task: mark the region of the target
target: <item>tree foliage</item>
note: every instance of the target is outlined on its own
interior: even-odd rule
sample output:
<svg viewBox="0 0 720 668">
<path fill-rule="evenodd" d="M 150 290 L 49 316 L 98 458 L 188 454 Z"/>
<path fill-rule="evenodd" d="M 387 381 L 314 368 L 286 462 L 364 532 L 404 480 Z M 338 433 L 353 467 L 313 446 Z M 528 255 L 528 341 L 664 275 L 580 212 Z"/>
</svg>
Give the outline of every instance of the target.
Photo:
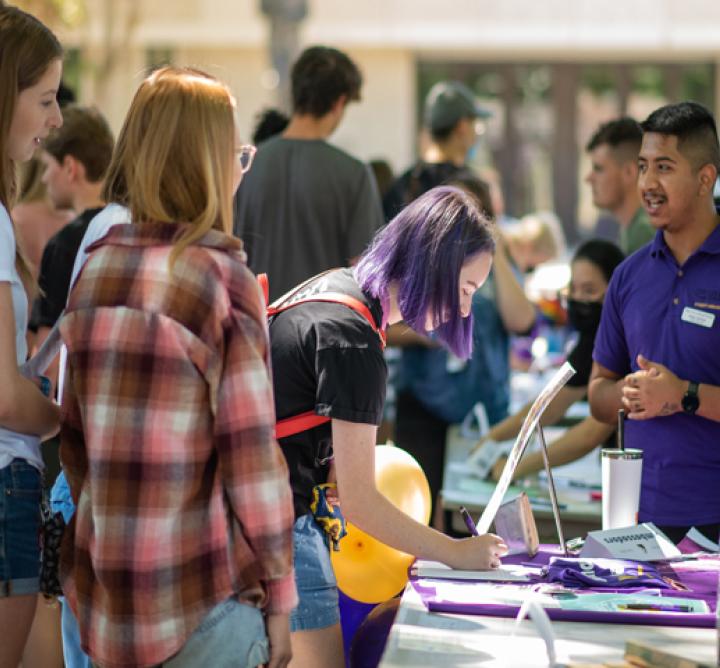
<svg viewBox="0 0 720 668">
<path fill-rule="evenodd" d="M 15 4 L 22 9 L 35 16 L 52 29 L 63 28 L 73 28 L 83 23 L 87 15 L 87 10 L 85 0 L 15 0 Z"/>
</svg>

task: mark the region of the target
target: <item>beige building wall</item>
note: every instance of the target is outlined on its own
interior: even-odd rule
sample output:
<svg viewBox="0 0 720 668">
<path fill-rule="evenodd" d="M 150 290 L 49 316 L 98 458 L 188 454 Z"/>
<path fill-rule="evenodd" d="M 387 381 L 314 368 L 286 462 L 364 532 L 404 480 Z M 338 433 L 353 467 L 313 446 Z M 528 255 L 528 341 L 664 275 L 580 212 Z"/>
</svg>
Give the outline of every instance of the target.
<svg viewBox="0 0 720 668">
<path fill-rule="evenodd" d="M 554 0 L 504 0 L 501 4 L 474 0 L 362 0 L 308 0 L 309 13 L 300 30 L 301 44 L 324 43 L 348 50 L 362 68 L 366 80 L 361 104 L 352 105 L 333 142 L 364 159 L 384 157 L 399 171 L 414 158 L 416 142 L 416 63 L 418 59 L 509 60 L 655 61 L 715 60 L 720 78 L 720 4 L 714 0 Z M 210 70 L 229 82 L 237 98 L 242 132 L 249 136 L 257 111 L 275 102 L 275 91 L 268 87 L 268 26 L 256 0 L 178 0 L 169 4 L 164 0 L 87 0 L 89 20 L 81 29 L 60 35 L 66 45 L 83 47 L 86 65 L 81 93 L 82 102 L 99 104 L 118 130 L 136 86 L 145 73 L 147 49 L 170 49 L 176 64 L 193 64 Z"/>
<path fill-rule="evenodd" d="M 407 168 L 414 158 L 417 132 L 416 113 L 416 84 L 415 59 L 409 51 L 384 49 L 372 50 L 348 49 L 349 54 L 363 71 L 364 81 L 361 102 L 348 107 L 345 118 L 331 141 L 363 160 L 384 159 L 390 163 L 396 173 Z"/>
<path fill-rule="evenodd" d="M 232 90 L 236 100 L 241 133 L 244 141 L 248 141 L 254 126 L 254 118 L 259 111 L 275 104 L 274 91 L 268 89 L 262 85 L 264 76 L 269 68 L 268 60 L 264 51 L 256 47 L 247 48 L 227 47 L 210 48 L 196 47 L 179 48 L 173 55 L 174 64 L 195 66 L 207 71 L 228 83 Z"/>
</svg>

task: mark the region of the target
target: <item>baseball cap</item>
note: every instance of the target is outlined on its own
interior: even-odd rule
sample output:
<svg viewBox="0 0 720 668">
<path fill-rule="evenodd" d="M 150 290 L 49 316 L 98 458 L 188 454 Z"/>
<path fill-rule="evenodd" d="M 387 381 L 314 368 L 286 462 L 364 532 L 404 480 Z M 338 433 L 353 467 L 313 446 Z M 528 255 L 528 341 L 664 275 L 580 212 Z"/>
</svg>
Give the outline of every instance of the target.
<svg viewBox="0 0 720 668">
<path fill-rule="evenodd" d="M 425 100 L 424 119 L 425 125 L 432 131 L 439 131 L 451 128 L 462 118 L 488 118 L 493 114 L 478 104 L 474 94 L 468 87 L 457 81 L 443 81 L 434 85 L 429 92 Z"/>
</svg>

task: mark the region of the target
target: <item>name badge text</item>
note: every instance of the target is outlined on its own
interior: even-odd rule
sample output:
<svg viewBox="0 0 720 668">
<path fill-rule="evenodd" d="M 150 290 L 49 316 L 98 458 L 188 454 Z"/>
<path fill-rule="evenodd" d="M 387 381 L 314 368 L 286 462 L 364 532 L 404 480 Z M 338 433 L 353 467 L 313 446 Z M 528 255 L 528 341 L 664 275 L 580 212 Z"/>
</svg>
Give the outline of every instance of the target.
<svg viewBox="0 0 720 668">
<path fill-rule="evenodd" d="M 697 325 L 707 328 L 711 328 L 713 326 L 715 318 L 715 314 L 709 313 L 701 310 L 686 306 L 682 312 L 681 319 L 682 321 Z"/>
</svg>

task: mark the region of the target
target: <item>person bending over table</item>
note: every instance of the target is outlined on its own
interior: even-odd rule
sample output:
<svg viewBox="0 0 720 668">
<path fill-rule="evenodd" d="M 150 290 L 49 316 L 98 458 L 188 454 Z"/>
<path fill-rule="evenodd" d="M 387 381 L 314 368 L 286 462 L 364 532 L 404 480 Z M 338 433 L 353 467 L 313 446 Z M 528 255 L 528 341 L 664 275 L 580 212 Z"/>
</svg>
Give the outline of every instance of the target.
<svg viewBox="0 0 720 668">
<path fill-rule="evenodd" d="M 558 393 L 548 406 L 541 419 L 543 426 L 556 424 L 574 403 L 585 398 L 591 370 L 593 345 L 600 321 L 603 301 L 613 271 L 622 262 L 624 255 L 616 245 L 608 241 L 598 239 L 585 242 L 574 254 L 571 264 L 571 279 L 567 296 L 567 307 L 570 324 L 579 332 L 578 342 L 568 356 L 568 360 L 577 372 Z M 552 466 L 559 466 L 577 460 L 611 437 L 614 428 L 588 416 L 548 446 L 549 460 Z M 490 441 L 498 442 L 516 438 L 532 404 L 530 402 L 518 412 L 492 427 L 471 451 L 471 455 Z M 514 479 L 522 478 L 544 468 L 542 452 L 536 451 L 525 454 L 519 463 L 514 474 Z M 503 456 L 498 459 L 491 471 L 491 479 L 498 481 L 508 458 Z"/>
<path fill-rule="evenodd" d="M 279 439 L 288 463 L 295 504 L 294 557 L 300 603 L 291 616 L 293 666 L 344 666 L 337 588 L 330 560 L 328 540 L 311 512 L 313 489 L 335 477 L 343 514 L 362 530 L 392 547 L 423 558 L 439 560 L 455 568 L 484 569 L 495 567 L 507 548 L 499 537 L 490 534 L 456 540 L 407 517 L 376 489 L 374 472 L 376 432 L 382 417 L 387 371 L 383 353 L 383 331 L 387 325 L 403 320 L 417 332 L 436 331 L 437 340 L 463 359 L 471 355 L 473 322 L 470 313 L 473 294 L 486 281 L 491 267 L 494 248 L 492 225 L 481 212 L 475 199 L 458 188 L 442 187 L 432 189 L 407 206 L 377 235 L 354 268 L 337 269 L 314 278 L 287 294 L 277 306 L 324 292 L 341 293 L 359 300 L 369 311 L 365 316 L 341 303 L 302 302 L 272 317 L 270 327 L 276 411 L 279 422 L 308 412 L 331 419 L 309 430 Z"/>
</svg>

